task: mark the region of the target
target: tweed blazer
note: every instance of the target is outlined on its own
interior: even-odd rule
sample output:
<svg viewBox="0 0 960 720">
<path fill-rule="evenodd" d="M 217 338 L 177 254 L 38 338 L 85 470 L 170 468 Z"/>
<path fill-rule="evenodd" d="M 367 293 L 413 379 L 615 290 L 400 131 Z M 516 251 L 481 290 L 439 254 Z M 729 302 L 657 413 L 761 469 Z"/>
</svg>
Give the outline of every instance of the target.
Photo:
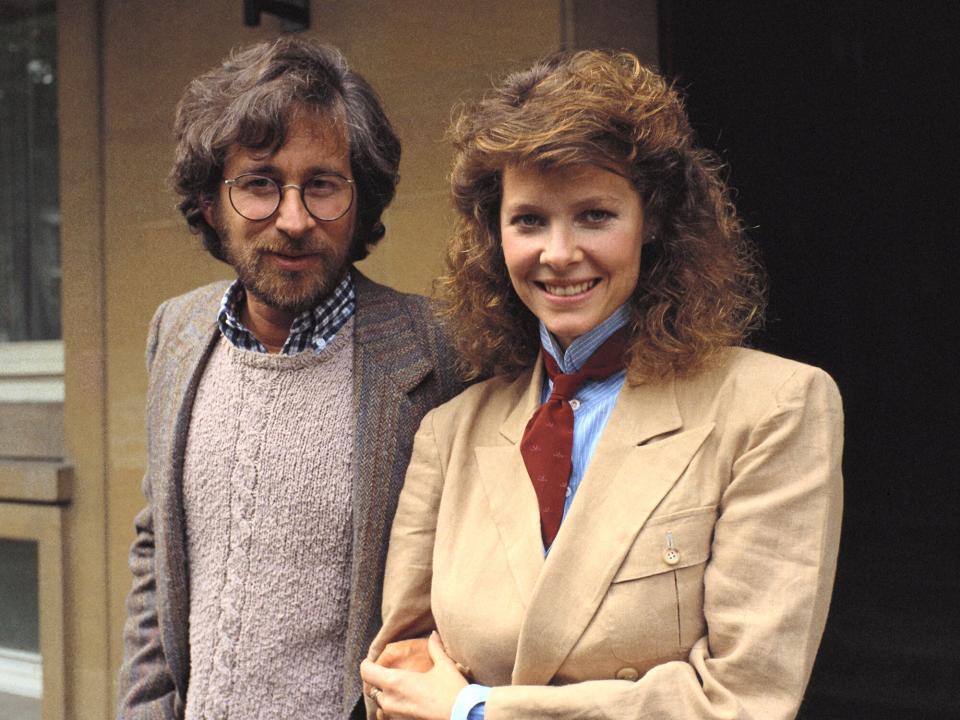
<svg viewBox="0 0 960 720">
<path fill-rule="evenodd" d="M 127 619 L 124 630 L 125 660 L 120 673 L 118 718 L 183 718 L 190 670 L 189 638 L 189 589 L 181 479 L 188 431 L 196 390 L 211 352 L 220 336 L 215 317 L 227 283 L 216 283 L 168 301 L 159 307 L 150 326 L 147 348 L 148 373 L 147 416 L 148 459 L 142 488 L 148 504 L 135 519 L 136 538 L 129 555 L 134 584 L 127 600 Z M 353 397 L 356 420 L 352 500 L 353 554 L 344 675 L 344 716 L 348 716 L 361 696 L 359 665 L 378 627 L 384 553 L 397 498 L 410 455 L 414 430 L 425 413 L 463 389 L 454 372 L 452 356 L 424 298 L 400 293 L 372 282 L 355 270 L 357 306 L 354 322 Z"/>
<path fill-rule="evenodd" d="M 391 534 L 383 598 L 384 624 L 370 651 L 376 656 L 388 641 L 422 635 L 437 627 L 451 657 L 471 669 L 477 682 L 494 687 L 485 705 L 486 718 L 614 718 L 782 720 L 796 716 L 825 624 L 835 569 L 841 514 L 842 408 L 835 384 L 822 370 L 748 349 L 729 349 L 719 364 L 691 377 L 638 386 L 624 385 L 569 511 L 546 559 L 540 537 L 537 500 L 518 448 L 526 423 L 541 399 L 542 364 L 513 381 L 498 378 L 474 386 L 426 416 L 421 425 Z"/>
</svg>

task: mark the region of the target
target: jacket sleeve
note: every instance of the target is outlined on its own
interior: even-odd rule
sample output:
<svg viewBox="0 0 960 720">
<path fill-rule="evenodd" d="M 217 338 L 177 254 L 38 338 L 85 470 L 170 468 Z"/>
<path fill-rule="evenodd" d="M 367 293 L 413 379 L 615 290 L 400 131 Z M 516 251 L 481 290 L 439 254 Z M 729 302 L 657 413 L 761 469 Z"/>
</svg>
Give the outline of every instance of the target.
<svg viewBox="0 0 960 720">
<path fill-rule="evenodd" d="M 425 636 L 436 627 L 431 610 L 432 559 L 438 509 L 442 493 L 442 474 L 432 425 L 436 412 L 432 411 L 425 416 L 415 437 L 407 478 L 395 516 L 387 558 L 382 607 L 383 625 L 373 642 L 369 654 L 371 658 L 376 658 L 388 643 L 398 639 Z"/>
<path fill-rule="evenodd" d="M 135 518 L 135 540 L 129 553 L 129 564 L 134 580 L 126 602 L 127 616 L 123 632 L 124 646 L 124 659 L 118 683 L 119 695 L 117 717 L 121 720 L 166 720 L 178 717 L 177 696 L 172 675 L 167 664 L 158 624 L 156 584 L 154 564 L 154 513 L 151 474 L 152 462 L 148 462 L 148 469 L 143 481 L 143 492 L 148 504 Z M 151 373 L 159 335 L 162 314 L 165 306 L 161 304 L 151 323 L 147 345 L 147 370 Z"/>
<path fill-rule="evenodd" d="M 685 661 L 662 662 L 637 680 L 595 680 L 561 686 L 509 686 L 493 688 L 485 707 L 487 720 L 522 717 L 579 718 L 656 718 L 660 720 L 786 720 L 796 717 L 825 625 L 836 565 L 842 504 L 841 456 L 842 442 L 842 410 L 835 384 L 824 372 L 799 370 L 777 390 L 771 409 L 750 429 L 732 464 L 731 478 L 722 495 L 710 558 L 704 574 L 704 615 L 707 633 L 696 642 Z"/>
<path fill-rule="evenodd" d="M 368 656 L 375 660 L 388 643 L 400 639 L 425 636 L 437 628 L 431 610 L 432 557 L 438 511 L 442 492 L 442 474 L 433 426 L 436 411 L 431 411 L 423 419 L 415 438 L 404 487 L 394 520 L 387 557 L 382 609 L 383 625 L 373 641 Z M 373 720 L 378 706 L 365 697 L 369 719 Z"/>
</svg>

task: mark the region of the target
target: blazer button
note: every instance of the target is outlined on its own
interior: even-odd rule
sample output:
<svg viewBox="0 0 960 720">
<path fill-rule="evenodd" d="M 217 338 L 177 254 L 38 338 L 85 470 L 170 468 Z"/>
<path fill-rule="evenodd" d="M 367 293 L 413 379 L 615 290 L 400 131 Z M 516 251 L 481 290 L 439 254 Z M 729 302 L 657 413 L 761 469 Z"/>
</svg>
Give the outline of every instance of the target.
<svg viewBox="0 0 960 720">
<path fill-rule="evenodd" d="M 639 679 L 639 673 L 637 669 L 632 667 L 624 667 L 617 671 L 616 678 L 620 680 L 635 681 Z"/>
<path fill-rule="evenodd" d="M 675 547 L 669 547 L 663 550 L 663 559 L 665 563 L 672 566 L 677 564 L 680 560 L 680 553 Z"/>
</svg>

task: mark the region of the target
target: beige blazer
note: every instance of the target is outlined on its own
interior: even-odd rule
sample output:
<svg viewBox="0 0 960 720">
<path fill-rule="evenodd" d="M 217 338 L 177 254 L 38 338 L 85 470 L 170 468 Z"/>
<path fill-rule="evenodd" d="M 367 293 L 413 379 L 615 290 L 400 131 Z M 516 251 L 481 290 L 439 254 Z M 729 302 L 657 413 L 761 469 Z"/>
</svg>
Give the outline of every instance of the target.
<svg viewBox="0 0 960 720">
<path fill-rule="evenodd" d="M 420 426 L 392 530 L 384 588 L 383 627 L 371 646 L 374 654 L 391 640 L 421 635 L 437 627 L 453 658 L 471 669 L 477 683 L 495 686 L 486 703 L 486 718 L 745 718 L 771 720 L 796 716 L 825 624 L 836 564 L 841 515 L 842 408 L 835 383 L 816 368 L 755 351 L 730 348 L 718 366 L 689 378 L 623 388 L 570 510 L 546 559 L 540 539 L 537 501 L 518 449 L 523 430 L 540 397 L 542 365 L 513 381 L 497 378 L 475 386 L 427 415 Z"/>
</svg>

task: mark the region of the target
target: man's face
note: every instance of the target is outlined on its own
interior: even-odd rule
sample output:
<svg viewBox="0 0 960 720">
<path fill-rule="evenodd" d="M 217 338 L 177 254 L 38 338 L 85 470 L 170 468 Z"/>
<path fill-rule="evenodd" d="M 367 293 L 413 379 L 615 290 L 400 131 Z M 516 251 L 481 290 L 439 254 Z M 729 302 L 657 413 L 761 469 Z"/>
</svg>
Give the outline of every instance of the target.
<svg viewBox="0 0 960 720">
<path fill-rule="evenodd" d="M 220 233 L 228 262 L 233 266 L 251 301 L 293 315 L 311 308 L 334 288 L 345 274 L 356 219 L 357 203 L 355 199 L 347 213 L 335 221 L 319 221 L 309 214 L 296 187 L 284 189 L 277 212 L 263 220 L 251 221 L 238 214 L 230 204 L 227 185 L 221 185 L 217 202 L 204 212 L 206 219 Z M 314 112 L 299 111 L 291 119 L 285 143 L 272 155 L 234 145 L 226 154 L 223 178 L 232 179 L 247 172 L 271 177 L 281 186 L 290 184 L 303 185 L 319 174 L 333 172 L 352 180 L 348 141 L 343 123 Z"/>
</svg>

